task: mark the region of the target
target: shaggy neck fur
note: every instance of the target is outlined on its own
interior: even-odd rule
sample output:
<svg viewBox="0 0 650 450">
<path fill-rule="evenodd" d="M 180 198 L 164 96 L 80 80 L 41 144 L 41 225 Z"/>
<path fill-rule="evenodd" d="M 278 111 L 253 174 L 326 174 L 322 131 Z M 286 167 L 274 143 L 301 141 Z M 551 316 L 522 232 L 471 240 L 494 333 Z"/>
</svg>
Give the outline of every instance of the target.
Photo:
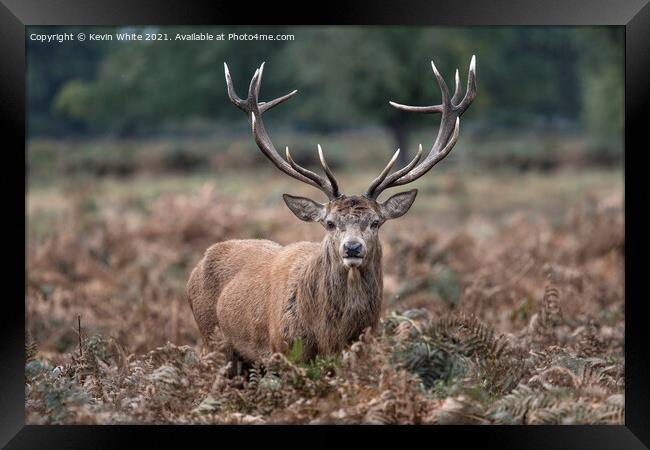
<svg viewBox="0 0 650 450">
<path fill-rule="evenodd" d="M 381 262 L 382 253 L 379 241 L 370 247 L 362 265 L 357 268 L 346 268 L 343 263 L 330 239 L 326 237 L 322 242 L 320 251 L 305 265 L 303 283 L 299 283 L 296 293 L 297 310 L 304 328 L 301 333 L 305 342 L 311 347 L 310 352 L 321 354 L 327 354 L 341 350 L 347 344 L 357 338 L 365 328 L 377 326 L 380 314 L 383 286 Z"/>
</svg>

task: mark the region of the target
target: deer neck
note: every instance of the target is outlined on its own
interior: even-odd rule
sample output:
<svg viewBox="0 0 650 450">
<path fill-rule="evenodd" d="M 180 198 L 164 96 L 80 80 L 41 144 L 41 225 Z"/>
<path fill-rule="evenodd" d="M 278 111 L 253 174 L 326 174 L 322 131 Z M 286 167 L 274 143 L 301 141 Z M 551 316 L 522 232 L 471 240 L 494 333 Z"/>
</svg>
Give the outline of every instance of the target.
<svg viewBox="0 0 650 450">
<path fill-rule="evenodd" d="M 379 318 L 383 288 L 382 269 L 381 265 L 382 253 L 379 242 L 368 253 L 363 265 L 358 268 L 346 268 L 326 237 L 319 252 L 305 268 L 304 284 L 298 297 L 299 308 L 304 322 L 318 342 L 319 349 L 326 352 L 337 351 L 351 340 L 356 339 L 365 328 L 375 326 Z"/>
</svg>

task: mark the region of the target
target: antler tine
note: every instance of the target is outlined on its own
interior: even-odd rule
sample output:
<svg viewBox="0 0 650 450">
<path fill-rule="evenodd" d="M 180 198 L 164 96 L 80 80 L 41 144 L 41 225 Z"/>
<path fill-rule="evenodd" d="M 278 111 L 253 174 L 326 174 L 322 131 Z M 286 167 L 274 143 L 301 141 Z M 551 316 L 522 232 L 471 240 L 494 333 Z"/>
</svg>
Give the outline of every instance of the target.
<svg viewBox="0 0 650 450">
<path fill-rule="evenodd" d="M 254 79 L 255 80 L 254 87 L 254 94 L 258 104 L 259 104 L 259 95 L 262 77 L 265 64 L 265 62 L 262 62 L 260 66 L 256 71 L 256 72 L 253 77 L 251 82 L 252 84 Z"/>
<path fill-rule="evenodd" d="M 438 85 L 440 89 L 442 98 L 441 104 L 430 106 L 412 106 L 389 102 L 393 106 L 398 109 L 411 112 L 426 113 L 442 113 L 441 122 L 436 139 L 428 154 L 420 164 L 419 161 L 422 155 L 422 150 L 421 146 L 414 160 L 402 169 L 389 176 L 382 171 L 383 179 L 378 183 L 372 182 L 366 196 L 377 198 L 381 192 L 387 188 L 410 183 L 429 171 L 433 166 L 446 157 L 458 140 L 459 134 L 460 117 L 470 105 L 476 96 L 476 58 L 472 56 L 469 69 L 467 90 L 463 99 L 459 102 L 461 94 L 459 72 L 455 71 L 455 89 L 451 100 L 447 86 L 432 60 L 431 65 Z"/>
<path fill-rule="evenodd" d="M 443 111 L 442 105 L 422 106 L 413 106 L 397 103 L 389 100 L 389 104 L 397 109 L 409 112 L 424 113 L 439 113 Z"/>
<path fill-rule="evenodd" d="M 260 69 L 258 68 L 251 79 L 249 86 L 248 95 L 248 100 L 254 100 L 256 104 L 259 103 L 258 100 L 260 82 L 259 84 L 257 80 L 260 80 Z"/>
<path fill-rule="evenodd" d="M 291 156 L 290 151 L 288 146 L 286 146 L 286 158 L 290 165 L 293 169 L 317 183 L 319 183 L 322 179 L 319 175 L 310 170 L 303 167 L 296 163 Z M 338 185 L 337 181 L 326 162 L 320 146 L 318 144 L 319 157 L 322 165 L 328 178 L 331 188 L 332 197 L 336 198 L 340 196 Z"/>
<path fill-rule="evenodd" d="M 252 133 L 256 143 L 264 155 L 279 169 L 288 175 L 319 189 L 326 194 L 329 199 L 333 200 L 339 196 L 338 185 L 329 168 L 326 169 L 327 179 L 307 169 L 301 167 L 291 158 L 287 147 L 287 162 L 279 154 L 269 137 L 262 122 L 262 114 L 273 107 L 287 100 L 297 93 L 297 90 L 268 102 L 259 102 L 259 94 L 265 62 L 256 70 L 249 85 L 248 96 L 245 100 L 240 98 L 235 92 L 228 66 L 224 62 L 224 67 L 228 96 L 232 103 L 240 109 L 250 115 Z"/>
<path fill-rule="evenodd" d="M 392 174 L 385 180 L 384 185 L 389 185 L 393 183 L 393 182 L 409 172 L 417 165 L 420 160 L 423 153 L 423 148 L 420 143 L 418 150 L 414 158 L 406 166 Z"/>
<path fill-rule="evenodd" d="M 234 89 L 231 76 L 228 68 L 227 63 L 224 62 L 224 68 L 225 76 L 227 87 L 227 91 L 229 98 L 233 104 L 243 111 L 247 111 L 244 108 L 246 102 L 237 95 Z"/>
<path fill-rule="evenodd" d="M 458 100 L 460 100 L 461 91 L 460 90 L 460 80 L 459 73 L 458 69 L 456 69 L 455 74 L 455 90 L 450 103 L 454 104 L 458 103 Z"/>
<path fill-rule="evenodd" d="M 447 105 L 449 102 L 449 91 L 446 83 L 444 79 L 438 70 L 433 61 L 431 61 L 431 64 L 433 72 L 439 87 L 441 91 L 442 97 L 442 105 Z"/>
<path fill-rule="evenodd" d="M 439 162 L 446 157 L 458 140 L 460 119 L 457 116 L 455 122 L 450 138 L 445 143 L 443 149 L 436 151 L 432 151 L 438 146 L 434 144 L 434 147 L 421 164 L 398 179 L 394 180 L 391 185 L 385 187 L 392 187 L 407 184 L 417 179 L 423 175 Z"/>
<path fill-rule="evenodd" d="M 401 150 L 398 148 L 386 166 L 382 171 L 378 177 L 372 182 L 366 192 L 366 196 L 373 199 L 373 193 L 378 186 L 384 181 L 397 160 L 398 156 Z"/>
<path fill-rule="evenodd" d="M 290 98 L 298 92 L 299 91 L 295 90 L 281 97 L 275 99 L 271 101 L 259 103 L 259 107 L 260 113 L 263 113 L 277 105 L 281 103 L 282 103 Z"/>
<path fill-rule="evenodd" d="M 312 180 L 317 183 L 321 180 L 320 176 L 312 171 L 302 167 L 296 163 L 293 159 L 290 154 L 289 148 L 290 147 L 286 146 L 286 158 L 292 168 L 298 172 Z"/>
<path fill-rule="evenodd" d="M 421 143 L 414 158 L 404 167 L 393 173 L 389 176 L 387 176 L 389 171 L 397 157 L 397 151 L 386 168 L 382 172 L 379 177 L 372 182 L 365 195 L 370 198 L 375 198 L 386 188 L 383 186 L 388 186 L 397 179 L 410 171 L 419 162 L 423 151 Z"/>
<path fill-rule="evenodd" d="M 474 54 L 471 59 L 470 65 L 468 73 L 468 80 L 466 93 L 458 108 L 461 114 L 468 108 L 475 98 L 477 94 L 476 85 L 476 58 Z"/>
<path fill-rule="evenodd" d="M 340 195 L 339 190 L 338 183 L 334 175 L 326 161 L 323 151 L 320 144 L 317 144 L 318 151 L 321 164 L 329 181 L 332 188 L 332 191 L 335 197 L 338 197 Z"/>
</svg>

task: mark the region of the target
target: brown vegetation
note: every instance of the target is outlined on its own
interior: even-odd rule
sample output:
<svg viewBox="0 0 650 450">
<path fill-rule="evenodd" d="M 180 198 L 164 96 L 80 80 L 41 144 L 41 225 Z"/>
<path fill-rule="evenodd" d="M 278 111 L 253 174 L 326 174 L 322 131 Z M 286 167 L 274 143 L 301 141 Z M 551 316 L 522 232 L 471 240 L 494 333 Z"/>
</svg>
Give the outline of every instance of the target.
<svg viewBox="0 0 650 450">
<path fill-rule="evenodd" d="M 221 351 L 205 351 L 183 292 L 190 271 L 210 244 L 232 238 L 264 237 L 284 243 L 306 238 L 318 240 L 322 231 L 288 219 L 291 214 L 272 203 L 247 212 L 242 201 L 208 185 L 189 194 L 166 193 L 146 201 L 135 196 L 109 202 L 99 201 L 91 190 L 76 189 L 62 200 L 66 208 L 28 241 L 26 309 L 26 406 L 28 423 L 565 423 L 623 423 L 624 364 L 623 229 L 622 198 L 619 188 L 581 196 L 557 215 L 510 212 L 501 217 L 471 216 L 451 228 L 448 216 L 434 220 L 424 207 L 381 232 L 384 251 L 384 300 L 380 332 L 365 335 L 342 353 L 307 364 L 299 362 L 302 350 L 299 343 L 286 355 L 275 354 L 251 371 L 248 378 L 224 378 L 225 358 Z M 42 226 L 32 214 L 29 228 Z M 77 315 L 81 316 L 81 350 L 78 331 Z"/>
</svg>

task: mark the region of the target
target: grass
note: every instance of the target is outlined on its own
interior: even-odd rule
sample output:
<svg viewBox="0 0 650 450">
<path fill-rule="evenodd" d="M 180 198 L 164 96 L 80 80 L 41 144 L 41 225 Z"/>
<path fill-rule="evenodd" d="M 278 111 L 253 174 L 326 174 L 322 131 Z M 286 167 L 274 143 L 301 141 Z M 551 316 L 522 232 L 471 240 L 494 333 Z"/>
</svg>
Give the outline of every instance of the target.
<svg viewBox="0 0 650 450">
<path fill-rule="evenodd" d="M 410 214 L 426 219 L 434 218 L 439 226 L 445 226 L 478 214 L 497 219 L 515 210 L 524 213 L 538 213 L 552 218 L 562 214 L 567 204 L 572 204 L 589 195 L 602 196 L 611 191 L 622 191 L 623 177 L 618 170 L 591 170 L 587 171 L 564 171 L 550 174 L 507 172 L 486 174 L 476 170 L 466 173 L 443 171 L 424 177 L 411 185 L 421 192 Z M 125 179 L 103 178 L 91 181 L 77 180 L 67 183 L 30 187 L 27 200 L 28 220 L 34 224 L 29 229 L 33 237 L 41 236 L 65 212 L 70 213 L 72 205 L 69 198 L 84 190 L 91 199 L 86 202 L 86 208 L 95 208 L 99 204 L 125 203 L 143 207 L 163 195 L 192 193 L 207 185 L 218 187 L 221 194 L 238 200 L 253 210 L 270 206 L 282 206 L 281 194 L 287 192 L 297 195 L 310 196 L 319 201 L 323 201 L 319 192 L 283 176 L 271 167 L 266 170 L 242 170 L 235 173 L 219 172 L 213 174 L 175 175 L 163 176 L 141 175 Z M 365 171 L 353 174 L 344 172 L 338 175 L 346 193 L 362 193 L 376 173 Z M 392 192 L 388 191 L 382 198 L 389 196 Z M 258 189 L 261 184 L 265 189 Z"/>
</svg>

